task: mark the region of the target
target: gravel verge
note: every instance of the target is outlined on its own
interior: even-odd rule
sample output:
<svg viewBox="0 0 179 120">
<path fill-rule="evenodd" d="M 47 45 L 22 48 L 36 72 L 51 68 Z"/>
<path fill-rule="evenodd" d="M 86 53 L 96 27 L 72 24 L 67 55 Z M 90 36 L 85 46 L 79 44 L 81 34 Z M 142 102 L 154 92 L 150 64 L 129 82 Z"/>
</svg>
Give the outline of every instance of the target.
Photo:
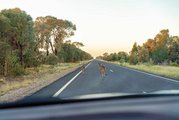
<svg viewBox="0 0 179 120">
<path fill-rule="evenodd" d="M 21 88 L 14 90 L 8 92 L 2 96 L 0 96 L 0 102 L 3 103 L 7 103 L 16 101 L 22 99 L 27 96 L 29 96 L 37 91 L 50 84 L 54 82 L 60 78 L 74 71 L 80 67 L 81 66 L 75 66 L 77 67 L 67 69 L 62 71 L 59 73 L 57 73 L 40 76 L 39 80 L 37 82 L 33 83 L 26 87 Z"/>
</svg>

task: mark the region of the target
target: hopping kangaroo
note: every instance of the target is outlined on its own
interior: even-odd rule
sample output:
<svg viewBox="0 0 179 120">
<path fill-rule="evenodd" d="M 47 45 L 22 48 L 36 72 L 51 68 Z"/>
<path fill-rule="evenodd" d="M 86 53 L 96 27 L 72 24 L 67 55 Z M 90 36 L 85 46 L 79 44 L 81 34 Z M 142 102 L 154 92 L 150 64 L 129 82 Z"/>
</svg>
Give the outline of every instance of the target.
<svg viewBox="0 0 179 120">
<path fill-rule="evenodd" d="M 99 67 L 99 71 L 102 78 L 103 78 L 107 75 L 106 70 L 106 68 L 104 64 L 100 63 L 98 63 Z"/>
</svg>

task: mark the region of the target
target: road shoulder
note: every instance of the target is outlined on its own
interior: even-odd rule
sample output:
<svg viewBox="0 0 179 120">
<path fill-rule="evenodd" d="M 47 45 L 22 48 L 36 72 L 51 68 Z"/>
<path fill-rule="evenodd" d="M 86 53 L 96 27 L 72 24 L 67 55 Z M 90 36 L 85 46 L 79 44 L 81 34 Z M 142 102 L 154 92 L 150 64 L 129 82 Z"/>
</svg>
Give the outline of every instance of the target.
<svg viewBox="0 0 179 120">
<path fill-rule="evenodd" d="M 23 87 L 18 89 L 12 90 L 8 92 L 2 96 L 0 96 L 0 102 L 5 103 L 9 102 L 13 102 L 24 98 L 24 97 L 29 96 L 41 89 L 45 87 L 66 75 L 74 71 L 80 67 L 81 66 L 77 66 L 72 68 L 71 68 L 61 71 L 60 73 L 50 74 L 47 76 L 43 76 L 42 75 L 41 80 L 40 80 L 26 87 Z"/>
</svg>

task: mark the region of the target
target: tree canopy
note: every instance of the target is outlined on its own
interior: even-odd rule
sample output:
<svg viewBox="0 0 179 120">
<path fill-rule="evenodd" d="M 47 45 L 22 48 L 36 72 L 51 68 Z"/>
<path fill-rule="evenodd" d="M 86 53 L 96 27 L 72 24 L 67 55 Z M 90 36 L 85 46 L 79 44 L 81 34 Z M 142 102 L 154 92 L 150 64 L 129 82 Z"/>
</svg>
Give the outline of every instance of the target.
<svg viewBox="0 0 179 120">
<path fill-rule="evenodd" d="M 67 38 L 69 38 L 74 35 L 74 33 L 76 30 L 76 25 L 71 22 L 72 21 L 60 19 L 53 16 L 38 17 L 33 21 L 32 17 L 24 11 L 18 8 L 14 8 L 12 9 L 5 9 L 0 12 L 0 75 L 19 74 L 23 73 L 24 69 L 27 67 L 32 67 L 37 66 L 41 64 L 55 64 L 59 62 L 77 62 L 77 61 L 90 59 L 92 58 L 90 54 L 83 51 L 79 48 L 84 46 L 83 43 L 77 42 L 69 43 L 65 42 Z"/>
<path fill-rule="evenodd" d="M 131 64 L 147 63 L 154 64 L 179 64 L 179 37 L 177 36 L 173 36 L 169 34 L 169 30 L 167 29 L 162 29 L 153 39 L 149 39 L 142 45 L 138 45 L 137 42 L 134 43 L 130 52 L 129 51 L 129 56 L 127 53 L 123 52 L 115 53 L 110 53 L 112 54 L 105 53 L 101 56 L 99 56 L 96 58 L 103 59 L 109 61 L 122 61 L 128 62 Z"/>
</svg>

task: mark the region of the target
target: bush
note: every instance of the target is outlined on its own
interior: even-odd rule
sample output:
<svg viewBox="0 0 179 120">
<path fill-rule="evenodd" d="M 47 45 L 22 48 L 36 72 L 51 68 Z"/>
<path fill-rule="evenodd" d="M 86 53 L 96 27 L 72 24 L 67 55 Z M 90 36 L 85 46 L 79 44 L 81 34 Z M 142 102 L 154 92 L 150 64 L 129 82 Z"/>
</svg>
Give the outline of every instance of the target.
<svg viewBox="0 0 179 120">
<path fill-rule="evenodd" d="M 24 59 L 25 67 L 37 67 L 39 64 L 38 58 L 37 54 L 36 54 L 31 51 L 27 51 L 24 56 Z"/>
<path fill-rule="evenodd" d="M 36 67 L 41 64 L 39 63 L 41 62 L 39 62 L 37 57 L 35 56 L 31 56 L 31 58 L 27 59 L 25 57 L 25 67 Z"/>
<path fill-rule="evenodd" d="M 129 61 L 131 65 L 135 65 L 138 64 L 139 60 L 138 62 L 138 56 L 136 52 L 134 52 L 134 53 L 130 55 Z"/>
<path fill-rule="evenodd" d="M 177 61 L 173 62 L 171 62 L 170 65 L 173 66 L 179 66 L 179 63 L 178 65 Z"/>
<path fill-rule="evenodd" d="M 12 73 L 14 76 L 18 76 L 23 75 L 25 74 L 25 70 L 24 69 L 20 64 L 16 64 L 12 69 Z"/>
<path fill-rule="evenodd" d="M 41 53 L 37 54 L 36 59 L 39 65 L 41 64 L 45 64 L 46 62 L 46 54 L 43 53 L 43 52 L 39 52 Z"/>
<path fill-rule="evenodd" d="M 150 57 L 149 64 L 151 65 L 155 64 L 154 63 L 153 59 L 151 58 Z"/>
<path fill-rule="evenodd" d="M 59 58 L 55 55 L 54 54 L 50 54 L 50 55 L 46 57 L 45 63 L 50 65 L 54 65 L 58 63 L 59 62 Z"/>
<path fill-rule="evenodd" d="M 120 59 L 119 61 L 120 63 L 124 63 L 125 61 L 125 59 Z"/>
</svg>

